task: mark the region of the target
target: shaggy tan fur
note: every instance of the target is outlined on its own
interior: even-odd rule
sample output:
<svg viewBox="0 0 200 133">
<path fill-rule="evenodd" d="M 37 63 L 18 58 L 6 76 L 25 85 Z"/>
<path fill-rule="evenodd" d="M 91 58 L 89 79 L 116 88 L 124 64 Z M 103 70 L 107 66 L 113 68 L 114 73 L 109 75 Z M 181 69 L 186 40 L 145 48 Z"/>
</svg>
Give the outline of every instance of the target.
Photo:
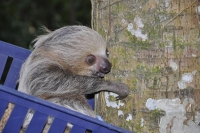
<svg viewBox="0 0 200 133">
<path fill-rule="evenodd" d="M 129 87 L 122 83 L 101 79 L 111 70 L 111 64 L 108 59 L 108 53 L 106 47 L 106 41 L 102 37 L 102 36 L 95 31 L 87 27 L 83 26 L 67 26 L 51 32 L 47 29 L 48 33 L 39 37 L 36 39 L 35 48 L 23 65 L 20 73 L 19 86 L 19 91 L 41 98 L 73 110 L 92 117 L 96 117 L 96 115 L 88 104 L 84 95 L 89 94 L 96 93 L 100 91 L 106 91 L 113 92 L 119 95 L 116 99 L 122 99 L 129 95 Z"/>
</svg>

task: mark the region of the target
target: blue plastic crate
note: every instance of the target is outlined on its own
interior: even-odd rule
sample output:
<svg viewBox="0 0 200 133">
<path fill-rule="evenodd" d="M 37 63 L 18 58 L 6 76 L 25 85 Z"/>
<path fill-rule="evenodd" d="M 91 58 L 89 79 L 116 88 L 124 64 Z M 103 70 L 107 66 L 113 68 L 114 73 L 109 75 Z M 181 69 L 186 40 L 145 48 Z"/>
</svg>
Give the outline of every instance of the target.
<svg viewBox="0 0 200 133">
<path fill-rule="evenodd" d="M 17 85 L 17 81 L 19 76 L 19 72 L 22 64 L 29 55 L 31 51 L 0 41 L 0 77 L 1 81 L 0 90 L 0 121 L 7 108 L 9 103 L 13 103 L 14 107 L 8 120 L 2 132 L 5 133 L 18 133 L 23 123 L 29 109 L 34 110 L 34 113 L 30 123 L 25 133 L 41 133 L 46 123 L 49 116 L 53 117 L 53 121 L 49 130 L 48 133 L 63 133 L 66 127 L 67 123 L 74 125 L 70 133 L 85 133 L 85 131 L 90 131 L 93 133 L 131 133 L 131 132 L 113 125 L 106 123 L 71 110 L 54 104 L 36 97 L 32 96 L 19 92 L 15 89 Z M 91 106 L 94 107 L 94 99 L 89 99 L 88 101 Z M 2 82 L 2 74 L 7 75 Z M 10 71 L 5 72 L 6 69 Z M 9 68 L 5 68 L 5 66 Z"/>
</svg>

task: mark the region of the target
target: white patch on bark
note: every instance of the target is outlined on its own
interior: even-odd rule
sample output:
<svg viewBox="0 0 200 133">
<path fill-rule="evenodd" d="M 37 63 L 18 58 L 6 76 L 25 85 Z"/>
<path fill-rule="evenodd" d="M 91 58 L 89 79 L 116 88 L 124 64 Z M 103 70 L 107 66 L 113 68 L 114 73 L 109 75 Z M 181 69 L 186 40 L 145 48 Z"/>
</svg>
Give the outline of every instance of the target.
<svg viewBox="0 0 200 133">
<path fill-rule="evenodd" d="M 166 132 L 175 133 L 199 133 L 200 129 L 200 128 L 198 125 L 198 124 L 200 120 L 200 116 L 198 112 L 196 116 L 197 121 L 193 122 L 192 119 L 189 119 L 185 125 L 184 121 L 185 123 L 187 119 L 186 116 L 186 109 L 192 105 L 193 103 L 194 105 L 194 101 L 192 98 L 188 98 L 184 99 L 183 103 L 181 103 L 181 100 L 177 98 L 175 99 L 161 99 L 155 100 L 151 98 L 149 98 L 146 103 L 146 107 L 150 110 L 158 109 L 162 110 L 166 112 L 166 115 L 161 117 L 159 125 L 159 129 L 160 133 L 168 133 Z"/>
</svg>

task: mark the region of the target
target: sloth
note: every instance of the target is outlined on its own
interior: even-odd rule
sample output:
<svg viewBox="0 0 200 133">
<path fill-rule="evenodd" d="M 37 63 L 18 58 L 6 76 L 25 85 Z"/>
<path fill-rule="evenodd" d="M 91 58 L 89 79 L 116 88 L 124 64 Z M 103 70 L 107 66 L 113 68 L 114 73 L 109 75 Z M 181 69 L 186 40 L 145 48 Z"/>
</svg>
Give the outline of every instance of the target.
<svg viewBox="0 0 200 133">
<path fill-rule="evenodd" d="M 65 107 L 89 116 L 96 118 L 96 114 L 95 113 L 87 102 L 85 95 L 90 94 L 94 94 L 103 91 L 113 92 L 117 94 L 116 100 L 121 100 L 128 96 L 129 92 L 129 87 L 125 84 L 118 82 L 103 79 L 105 75 L 110 72 L 112 66 L 108 58 L 109 53 L 106 47 L 106 42 L 99 33 L 87 27 L 83 26 L 66 26 L 61 28 L 54 31 L 46 30 L 48 34 L 40 36 L 35 40 L 34 49 L 30 55 L 24 63 L 20 72 L 19 85 L 18 90 L 25 93 L 38 97 L 51 102 Z"/>
</svg>

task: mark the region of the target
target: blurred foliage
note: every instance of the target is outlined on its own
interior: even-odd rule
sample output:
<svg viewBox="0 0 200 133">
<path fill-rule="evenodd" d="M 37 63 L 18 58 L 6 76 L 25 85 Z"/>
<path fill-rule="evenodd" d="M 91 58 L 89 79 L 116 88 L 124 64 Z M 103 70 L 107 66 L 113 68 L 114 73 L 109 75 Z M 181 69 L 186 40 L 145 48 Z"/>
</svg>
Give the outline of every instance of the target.
<svg viewBox="0 0 200 133">
<path fill-rule="evenodd" d="M 70 25 L 84 25 L 90 27 L 91 15 L 91 4 L 90 0 L 33 0 L 2 0 L 0 3 L 0 19 L 1 17 L 0 24 L 0 40 L 14 44 L 22 47 L 29 48 L 31 42 L 34 38 L 42 33 L 40 27 L 44 25 L 51 30 L 54 30 L 63 26 Z"/>
</svg>

